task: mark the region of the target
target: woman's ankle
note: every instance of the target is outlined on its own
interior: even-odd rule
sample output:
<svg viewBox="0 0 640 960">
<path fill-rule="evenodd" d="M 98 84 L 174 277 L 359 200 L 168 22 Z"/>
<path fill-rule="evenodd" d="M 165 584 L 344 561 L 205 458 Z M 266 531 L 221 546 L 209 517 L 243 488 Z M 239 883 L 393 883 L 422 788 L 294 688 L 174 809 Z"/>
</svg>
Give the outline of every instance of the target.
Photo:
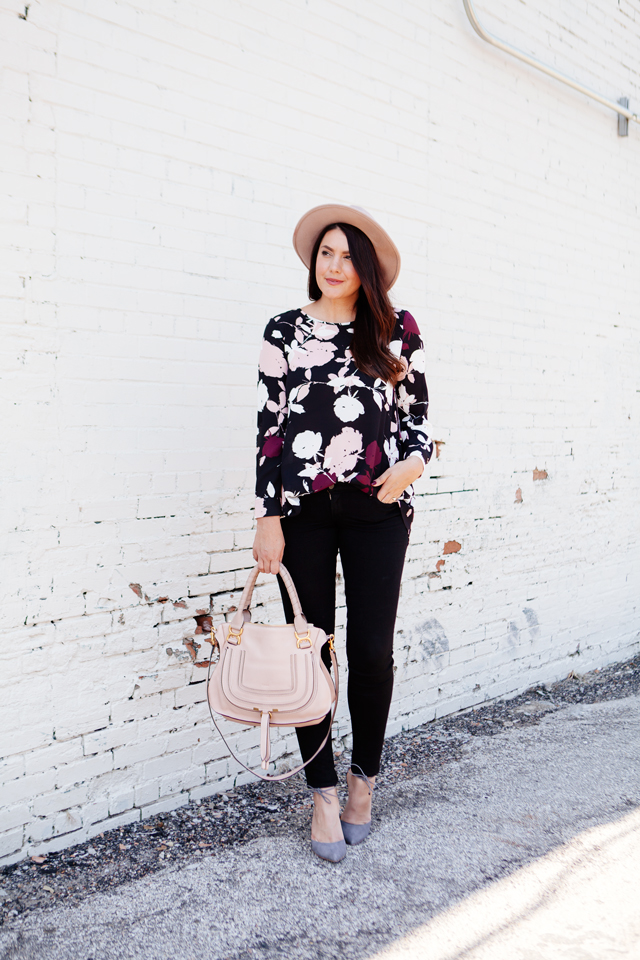
<svg viewBox="0 0 640 960">
<path fill-rule="evenodd" d="M 342 833 L 340 825 L 340 805 L 336 788 L 325 788 L 321 790 L 314 790 L 314 807 L 312 821 L 312 839 L 321 842 L 335 842 L 342 838 Z"/>
<path fill-rule="evenodd" d="M 351 768 L 347 772 L 347 784 L 350 794 L 371 796 L 375 787 L 376 775 L 369 777 L 363 774 L 356 773 Z"/>
<path fill-rule="evenodd" d="M 347 782 L 349 790 L 349 796 L 342 815 L 342 819 L 350 823 L 356 824 L 367 823 L 371 818 L 371 810 L 372 794 L 375 783 L 375 777 L 367 778 L 366 782 L 349 770 L 347 774 Z"/>
</svg>

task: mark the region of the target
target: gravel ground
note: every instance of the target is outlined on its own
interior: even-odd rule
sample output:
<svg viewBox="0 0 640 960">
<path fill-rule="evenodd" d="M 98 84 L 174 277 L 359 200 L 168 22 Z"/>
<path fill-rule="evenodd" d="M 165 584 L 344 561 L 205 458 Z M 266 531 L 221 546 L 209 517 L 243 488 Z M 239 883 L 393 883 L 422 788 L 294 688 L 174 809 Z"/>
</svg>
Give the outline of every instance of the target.
<svg viewBox="0 0 640 960">
<path fill-rule="evenodd" d="M 185 806 L 173 812 L 107 832 L 84 844 L 0 869 L 0 925 L 32 911 L 65 904 L 78 904 L 94 893 L 109 890 L 172 865 L 187 865 L 255 839 L 277 836 L 306 838 L 312 801 L 300 776 L 280 784 L 253 783 Z M 585 704 L 625 698 L 640 692 L 640 654 L 634 659 L 583 675 L 572 672 L 567 679 L 550 686 L 540 685 L 509 701 L 497 701 L 399 734 L 386 740 L 379 783 L 380 788 L 414 778 L 461 757 L 464 746 L 472 736 L 491 736 L 510 728 L 538 724 L 546 714 L 568 704 Z M 343 783 L 349 759 L 343 755 L 337 762 Z"/>
</svg>

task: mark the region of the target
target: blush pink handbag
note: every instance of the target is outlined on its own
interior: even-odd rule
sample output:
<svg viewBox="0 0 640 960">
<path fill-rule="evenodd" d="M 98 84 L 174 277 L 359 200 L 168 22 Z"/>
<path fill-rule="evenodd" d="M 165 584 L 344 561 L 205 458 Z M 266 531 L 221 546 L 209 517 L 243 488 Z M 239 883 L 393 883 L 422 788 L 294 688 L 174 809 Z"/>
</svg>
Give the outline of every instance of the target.
<svg viewBox="0 0 640 960">
<path fill-rule="evenodd" d="M 270 775 L 251 770 L 234 754 L 216 722 L 214 713 L 242 724 L 261 726 L 260 738 L 262 769 L 267 770 L 270 757 L 270 727 L 275 726 L 308 726 L 318 724 L 332 710 L 331 723 L 334 719 L 338 700 L 338 668 L 332 635 L 327 636 L 323 630 L 308 623 L 304 616 L 294 584 L 286 568 L 280 563 L 280 574 L 289 595 L 294 613 L 294 624 L 266 625 L 251 622 L 250 604 L 259 569 L 256 565 L 249 576 L 233 619 L 212 629 L 211 643 L 221 651 L 213 674 L 209 665 L 208 700 L 213 722 L 229 751 L 240 765 L 264 780 L 283 780 L 301 771 L 323 748 L 331 733 L 331 724 L 325 738 L 313 757 L 293 770 L 279 775 Z M 335 681 L 321 660 L 321 649 L 328 641 Z"/>
</svg>

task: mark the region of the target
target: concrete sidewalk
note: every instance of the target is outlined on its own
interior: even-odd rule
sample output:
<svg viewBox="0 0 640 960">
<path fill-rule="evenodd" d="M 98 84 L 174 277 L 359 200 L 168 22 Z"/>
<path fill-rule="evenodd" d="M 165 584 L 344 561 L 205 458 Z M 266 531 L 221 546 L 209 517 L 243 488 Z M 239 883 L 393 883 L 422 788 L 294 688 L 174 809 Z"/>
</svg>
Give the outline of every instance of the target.
<svg viewBox="0 0 640 960">
<path fill-rule="evenodd" d="M 49 960 L 192 960 L 366 957 L 441 960 L 587 960 L 640 959 L 640 696 L 622 700 L 559 708 L 535 726 L 471 740 L 462 759 L 449 763 L 433 773 L 377 791 L 375 832 L 364 846 L 348 850 L 347 860 L 336 866 L 319 861 L 295 839 L 264 838 L 192 865 L 159 873 L 88 900 L 78 908 L 56 907 L 16 920 L 0 936 L 0 960 L 42 958 Z"/>
</svg>

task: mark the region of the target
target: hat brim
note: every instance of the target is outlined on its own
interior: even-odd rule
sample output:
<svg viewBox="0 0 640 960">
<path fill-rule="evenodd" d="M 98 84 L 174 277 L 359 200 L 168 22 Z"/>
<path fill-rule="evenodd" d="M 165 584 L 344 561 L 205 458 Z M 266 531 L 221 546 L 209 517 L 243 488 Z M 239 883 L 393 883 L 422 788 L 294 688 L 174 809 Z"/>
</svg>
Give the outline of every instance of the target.
<svg viewBox="0 0 640 960">
<path fill-rule="evenodd" d="M 399 275 L 401 263 L 399 251 L 385 230 L 371 217 L 364 211 L 356 207 L 337 204 L 324 204 L 313 208 L 303 215 L 296 226 L 293 237 L 293 246 L 304 265 L 309 268 L 314 245 L 321 231 L 329 224 L 342 222 L 350 224 L 360 229 L 372 242 L 382 270 L 387 290 L 391 288 Z"/>
</svg>

